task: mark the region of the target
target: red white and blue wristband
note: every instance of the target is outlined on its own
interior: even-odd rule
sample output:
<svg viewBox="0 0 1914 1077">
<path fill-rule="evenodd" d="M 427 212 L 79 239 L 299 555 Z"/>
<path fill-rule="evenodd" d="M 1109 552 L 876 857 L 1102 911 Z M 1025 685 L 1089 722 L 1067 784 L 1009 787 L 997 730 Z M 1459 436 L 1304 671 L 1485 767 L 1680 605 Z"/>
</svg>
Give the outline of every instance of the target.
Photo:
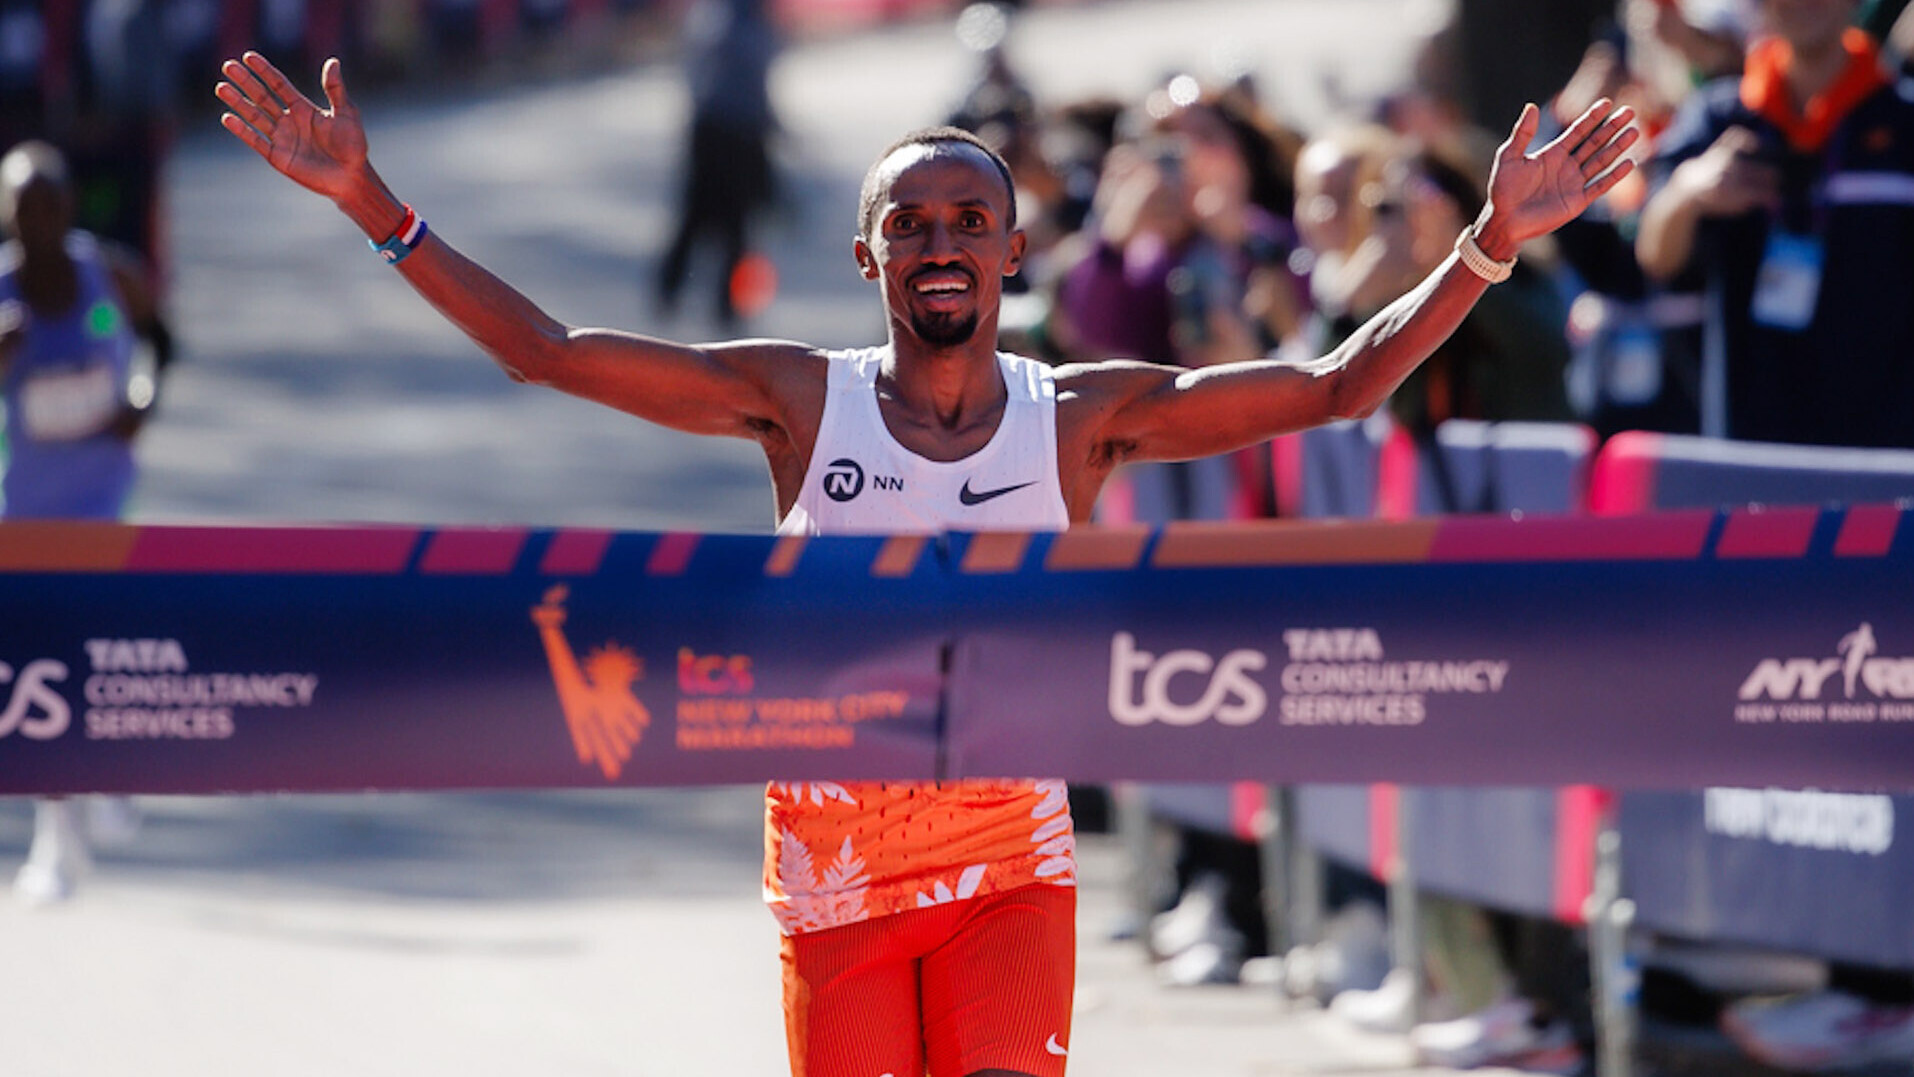
<svg viewBox="0 0 1914 1077">
<path fill-rule="evenodd" d="M 368 246 L 383 258 L 388 264 L 397 265 L 412 253 L 424 240 L 428 234 L 426 222 L 406 203 L 404 218 L 391 236 L 381 243 L 368 239 Z"/>
</svg>

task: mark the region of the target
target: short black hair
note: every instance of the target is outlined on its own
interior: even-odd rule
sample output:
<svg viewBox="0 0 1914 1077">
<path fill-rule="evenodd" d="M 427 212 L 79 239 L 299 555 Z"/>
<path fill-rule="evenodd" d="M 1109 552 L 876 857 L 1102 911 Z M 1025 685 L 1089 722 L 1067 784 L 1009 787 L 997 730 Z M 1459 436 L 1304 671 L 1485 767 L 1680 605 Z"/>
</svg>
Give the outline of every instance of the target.
<svg viewBox="0 0 1914 1077">
<path fill-rule="evenodd" d="M 942 143 L 959 143 L 973 147 L 984 153 L 996 168 L 1004 183 L 1008 203 L 1006 226 L 1013 229 L 1016 225 L 1016 190 L 1009 165 L 1002 155 L 974 133 L 954 126 L 936 126 L 915 130 L 899 138 L 882 152 L 866 173 L 860 195 L 858 213 L 858 237 L 868 240 L 872 232 L 880 195 L 877 178 L 882 165 L 899 150 L 916 145 L 935 146 Z"/>
</svg>

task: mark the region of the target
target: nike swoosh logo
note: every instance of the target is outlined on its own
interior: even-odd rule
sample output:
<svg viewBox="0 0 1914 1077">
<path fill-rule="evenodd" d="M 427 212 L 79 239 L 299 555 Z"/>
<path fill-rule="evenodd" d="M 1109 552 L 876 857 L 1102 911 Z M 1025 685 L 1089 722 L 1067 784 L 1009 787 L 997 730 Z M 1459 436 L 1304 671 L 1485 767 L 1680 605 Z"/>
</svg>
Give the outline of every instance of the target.
<svg viewBox="0 0 1914 1077">
<path fill-rule="evenodd" d="M 1035 484 L 1036 480 L 980 492 L 971 490 L 968 478 L 959 493 L 960 502 L 966 506 L 975 506 Z"/>
<path fill-rule="evenodd" d="M 1046 1042 L 1045 1049 L 1049 1054 L 1056 1056 L 1067 1056 L 1067 1049 L 1058 1043 L 1056 1035 L 1052 1034 Z"/>
</svg>

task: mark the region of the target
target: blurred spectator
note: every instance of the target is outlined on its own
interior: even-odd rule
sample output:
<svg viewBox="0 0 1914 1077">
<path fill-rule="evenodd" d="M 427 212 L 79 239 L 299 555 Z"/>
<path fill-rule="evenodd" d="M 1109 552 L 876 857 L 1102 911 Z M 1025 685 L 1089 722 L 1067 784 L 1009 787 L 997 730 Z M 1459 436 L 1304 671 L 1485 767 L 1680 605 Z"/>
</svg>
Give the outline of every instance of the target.
<svg viewBox="0 0 1914 1077">
<path fill-rule="evenodd" d="M 1242 311 L 1256 331 L 1255 349 L 1266 353 L 1302 336 L 1308 300 L 1306 284 L 1295 265 L 1300 243 L 1293 220 L 1295 205 L 1294 173 L 1302 137 L 1259 108 L 1237 82 L 1225 93 L 1206 93 L 1187 104 L 1178 100 L 1174 88 L 1163 95 L 1164 113 L 1158 128 L 1181 138 L 1186 146 L 1194 210 L 1202 231 L 1225 253 L 1243 282 Z"/>
<path fill-rule="evenodd" d="M 222 56 L 222 36 L 226 5 L 225 0 L 169 0 L 160 5 L 166 48 L 174 59 L 175 93 L 188 103 L 200 104 L 206 94 L 206 86 L 218 78 L 218 63 Z"/>
<path fill-rule="evenodd" d="M 69 122 L 75 104 L 72 59 L 78 27 L 79 4 L 74 0 L 44 4 L 34 0 L 0 0 L 0 143 L 9 146 L 29 138 L 42 137 Z"/>
<path fill-rule="evenodd" d="M 0 399 L 5 403 L 7 458 L 0 484 L 0 519 L 119 519 L 136 477 L 132 445 L 153 404 L 162 354 L 143 367 L 137 360 L 136 337 L 157 338 L 158 312 L 139 261 L 73 228 L 73 192 L 63 158 L 49 143 L 28 141 L 0 157 L 0 214 L 13 238 L 0 253 Z M 14 884 L 17 895 L 31 903 L 58 901 L 71 895 L 89 859 L 79 801 L 55 800 L 37 804 L 34 839 Z M 120 810 L 93 813 L 118 822 L 125 837 L 128 804 L 119 800 Z"/>
<path fill-rule="evenodd" d="M 1674 104 L 1685 98 L 1687 89 L 1697 83 L 1740 73 L 1750 26 L 1749 0 L 1626 0 L 1621 4 L 1624 25 L 1639 56 L 1635 66 L 1659 95 Z"/>
<path fill-rule="evenodd" d="M 1022 129 L 1034 126 L 1038 111 L 1034 95 L 1020 75 L 1013 69 L 1005 49 L 1010 26 L 1008 12 L 998 4 L 976 3 L 964 8 L 957 21 L 956 32 L 961 43 L 979 56 L 977 74 L 945 122 L 978 134 L 993 125 Z"/>
<path fill-rule="evenodd" d="M 1556 238 L 1557 248 L 1575 275 L 1569 330 L 1575 350 L 1570 377 L 1570 395 L 1577 415 L 1604 437 L 1626 428 L 1691 434 L 1699 431 L 1701 322 L 1703 305 L 1700 276 L 1692 270 L 1666 282 L 1650 281 L 1634 255 L 1634 239 L 1648 188 L 1637 172 Z M 1692 66 L 1675 45 L 1660 43 L 1665 33 L 1687 40 L 1689 23 L 1655 0 L 1634 0 L 1630 29 L 1593 42 L 1579 71 L 1550 103 L 1548 114 L 1559 128 L 1576 104 L 1607 96 L 1635 106 L 1644 135 L 1632 155 L 1645 160 L 1676 107 L 1690 91 Z"/>
<path fill-rule="evenodd" d="M 1107 155 L 1082 256 L 1061 277 L 1058 338 L 1071 357 L 1123 357 L 1195 367 L 1262 355 L 1259 332 L 1245 312 L 1244 296 L 1257 260 L 1287 254 L 1280 221 L 1249 202 L 1245 164 L 1227 128 L 1199 130 L 1191 119 L 1172 114 L 1198 102 L 1195 81 L 1182 76 L 1160 94 L 1153 117 L 1149 106 L 1129 119 L 1135 129 Z M 1142 521 L 1227 517 L 1238 513 L 1240 486 L 1230 457 L 1187 463 L 1155 465 L 1126 472 L 1136 499 L 1128 514 Z"/>
<path fill-rule="evenodd" d="M 1038 259 L 1062 237 L 1050 208 L 1065 200 L 1064 175 L 1052 166 L 1042 145 L 1042 119 L 1033 93 L 1014 68 L 1006 51 L 1011 15 L 1004 5 L 979 1 L 964 8 L 956 22 L 956 35 L 963 46 L 979 56 L 976 75 L 944 122 L 977 135 L 1010 166 L 1016 194 L 1019 227 L 1023 228 Z M 1032 280 L 1041 278 L 1042 267 L 1026 263 L 1024 270 L 1004 282 L 1006 296 L 1029 294 Z M 1013 330 L 1026 322 L 1028 317 L 1013 319 Z"/>
<path fill-rule="evenodd" d="M 1569 353 L 1565 332 L 1566 314 L 1551 279 L 1532 256 L 1518 261 L 1511 279 L 1487 293 L 1454 334 L 1391 397 L 1390 406 L 1397 419 L 1412 432 L 1432 437 L 1435 427 L 1450 418 L 1496 421 L 1565 421 L 1570 419 L 1565 377 Z M 1426 146 L 1390 165 L 1372 212 L 1376 236 L 1382 243 L 1407 245 L 1402 261 L 1418 281 L 1450 255 L 1456 235 L 1481 213 L 1493 147 L 1486 134 L 1467 130 L 1448 144 Z M 1394 253 L 1382 257 L 1383 264 L 1397 264 Z M 1471 506 L 1455 504 L 1449 511 L 1470 511 Z"/>
<path fill-rule="evenodd" d="M 1378 243 L 1361 250 L 1368 235 L 1384 166 L 1398 155 L 1397 138 L 1390 129 L 1376 124 L 1339 125 L 1307 141 L 1298 157 L 1295 177 L 1296 207 L 1295 223 L 1306 258 L 1314 323 L 1303 355 L 1315 355 L 1347 334 L 1359 322 L 1347 320 L 1356 308 L 1376 308 L 1395 296 L 1387 290 L 1402 285 L 1401 273 L 1390 271 L 1390 279 L 1380 287 L 1370 282 L 1381 270 L 1375 264 L 1383 249 Z M 1366 205 L 1359 195 L 1362 191 L 1372 192 Z"/>
<path fill-rule="evenodd" d="M 1318 245 L 1311 285 L 1322 313 L 1316 348 L 1330 347 L 1450 256 L 1455 236 L 1480 213 L 1492 147 L 1486 135 L 1466 128 L 1441 142 L 1412 148 L 1377 128 L 1350 128 L 1312 143 L 1304 152 L 1297 186 L 1304 197 L 1297 222 L 1305 239 Z M 1533 256 L 1518 261 L 1511 281 L 1490 291 L 1457 331 L 1390 399 L 1391 412 L 1413 433 L 1431 436 L 1435 426 L 1449 418 L 1552 421 L 1570 418 L 1565 386 L 1567 358 L 1566 316 L 1552 282 Z"/>
<path fill-rule="evenodd" d="M 1447 41 L 1444 51 L 1451 66 L 1445 79 L 1462 116 L 1471 124 L 1493 129 L 1528 102 L 1544 100 L 1565 82 L 1580 62 L 1585 47 L 1613 17 L 1616 0 L 1556 0 L 1543 4 L 1528 0 L 1457 0 L 1452 24 L 1443 34 Z"/>
<path fill-rule="evenodd" d="M 1392 971 L 1375 990 L 1348 990 L 1333 997 L 1330 1009 L 1363 1029 L 1410 1033 L 1425 1064 L 1469 1067 L 1494 1064 L 1568 1072 L 1582 1064 L 1593 1029 L 1588 1013 L 1586 964 L 1566 926 L 1418 893 L 1421 985 L 1407 968 Z M 1342 254 L 1319 255 L 1317 294 L 1337 312 L 1324 320 L 1325 345 L 1333 343 L 1451 256 L 1455 236 L 1481 213 L 1495 144 L 1487 133 L 1441 120 L 1455 114 L 1433 99 L 1413 133 L 1354 127 L 1306 148 L 1298 186 L 1312 202 L 1299 216 L 1304 235 Z M 1517 262 L 1511 279 L 1489 291 L 1457 330 L 1389 399 L 1390 412 L 1417 443 L 1419 464 L 1432 475 L 1445 512 L 1484 512 L 1489 506 L 1462 502 L 1434 433 L 1448 419 L 1495 421 L 1568 421 L 1566 312 L 1550 264 L 1534 250 Z M 1428 999 L 1418 1026 L 1413 1004 L 1419 992 Z"/>
<path fill-rule="evenodd" d="M 1079 259 L 1103 167 L 1126 107 L 1116 98 L 1091 97 L 1048 111 L 1040 110 L 1033 125 L 1013 129 L 1000 124 L 987 125 L 978 135 L 1004 155 L 1016 186 L 1018 224 L 1028 239 L 1019 275 L 1005 281 L 1005 303 L 998 323 L 1002 348 L 1057 364 L 1071 358 L 1069 330 L 1058 310 L 1059 278 Z"/>
<path fill-rule="evenodd" d="M 1697 90 L 1664 137 L 1651 172 L 1655 191 L 1644 212 L 1636 250 L 1649 276 L 1667 281 L 1692 265 L 1705 276 L 1710 310 L 1703 349 L 1702 432 L 1752 440 L 1872 446 L 1914 446 L 1914 370 L 1903 359 L 1914 352 L 1914 312 L 1905 301 L 1914 286 L 1914 163 L 1914 106 L 1889 83 L 1872 40 L 1851 25 L 1859 0 L 1763 0 L 1759 8 L 1772 35 L 1754 43 L 1741 79 L 1720 80 Z"/>
<path fill-rule="evenodd" d="M 75 223 L 86 231 L 140 253 L 152 278 L 162 278 L 166 262 L 162 210 L 163 170 L 174 137 L 178 78 L 163 5 L 159 0 L 95 0 L 88 8 L 83 30 L 85 84 L 72 130 L 59 139 L 66 148 L 76 200 Z"/>
<path fill-rule="evenodd" d="M 1239 83 L 1227 94 L 1206 93 L 1192 76 L 1177 76 L 1126 117 L 1131 136 L 1110 150 L 1084 254 L 1061 279 L 1060 304 L 1065 338 L 1080 357 L 1122 356 L 1194 367 L 1257 357 L 1301 335 L 1308 292 L 1292 265 L 1298 242 L 1289 217 L 1294 201 L 1291 179 L 1298 138 L 1258 112 Z M 1244 960 L 1268 953 L 1257 846 L 1243 835 L 1171 823 L 1178 847 L 1171 907 L 1152 923 L 1151 946 L 1171 983 L 1234 981 Z M 1154 523 L 1177 519 L 1219 519 L 1269 515 L 1267 453 L 1250 450 L 1224 458 L 1126 468 L 1119 483 L 1129 502 L 1106 513 Z M 1228 789 L 1216 789 L 1214 800 L 1232 802 Z"/>
<path fill-rule="evenodd" d="M 777 126 L 769 91 L 769 72 L 778 49 L 777 33 L 767 18 L 763 0 L 698 0 L 686 18 L 685 39 L 691 110 L 678 226 L 657 274 L 656 298 L 660 316 L 675 315 L 681 290 L 691 272 L 694 249 L 705 239 L 717 244 L 721 261 L 712 283 L 715 319 L 727 333 L 736 330 L 740 318 L 736 297 L 738 270 L 748 251 L 751 214 L 773 198 L 775 182 L 769 142 Z"/>
</svg>

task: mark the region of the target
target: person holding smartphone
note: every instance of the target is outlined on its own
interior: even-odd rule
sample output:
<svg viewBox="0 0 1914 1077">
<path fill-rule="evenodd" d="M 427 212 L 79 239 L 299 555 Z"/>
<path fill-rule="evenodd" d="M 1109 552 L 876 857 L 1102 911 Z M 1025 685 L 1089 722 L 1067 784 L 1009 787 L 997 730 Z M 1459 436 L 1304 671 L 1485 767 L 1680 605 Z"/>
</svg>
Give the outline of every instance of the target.
<svg viewBox="0 0 1914 1077">
<path fill-rule="evenodd" d="M 1700 87 L 1664 134 L 1649 170 L 1653 193 L 1643 212 L 1635 250 L 1649 277 L 1668 281 L 1692 265 L 1706 277 L 1708 320 L 1703 333 L 1702 433 L 1739 439 L 1812 444 L 1914 447 L 1914 316 L 1906 299 L 1914 292 L 1914 92 L 1889 80 L 1873 40 L 1853 24 L 1860 0 L 1762 0 L 1760 10 L 1770 35 L 1752 43 L 1743 75 Z"/>
</svg>

